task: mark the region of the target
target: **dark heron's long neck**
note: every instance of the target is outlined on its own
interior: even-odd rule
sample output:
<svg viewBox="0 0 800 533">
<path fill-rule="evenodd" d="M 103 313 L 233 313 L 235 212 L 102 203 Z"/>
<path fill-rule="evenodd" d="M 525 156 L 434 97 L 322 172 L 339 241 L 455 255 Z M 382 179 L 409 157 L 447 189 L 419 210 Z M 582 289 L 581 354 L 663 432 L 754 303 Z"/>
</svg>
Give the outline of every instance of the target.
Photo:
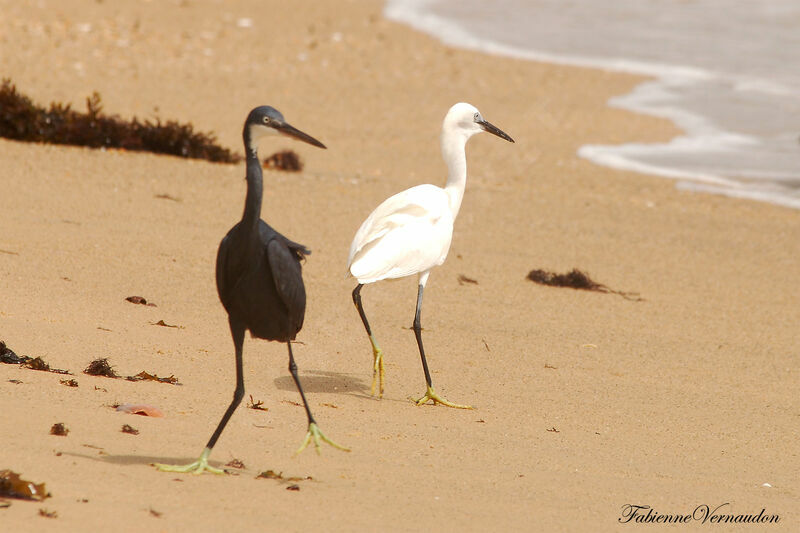
<svg viewBox="0 0 800 533">
<path fill-rule="evenodd" d="M 263 190 L 263 182 L 262 171 L 255 145 L 251 138 L 250 132 L 247 126 L 244 131 L 244 142 L 246 154 L 246 171 L 247 191 L 244 212 L 242 219 L 242 225 L 253 230 L 257 228 L 261 215 L 261 209 Z"/>
</svg>

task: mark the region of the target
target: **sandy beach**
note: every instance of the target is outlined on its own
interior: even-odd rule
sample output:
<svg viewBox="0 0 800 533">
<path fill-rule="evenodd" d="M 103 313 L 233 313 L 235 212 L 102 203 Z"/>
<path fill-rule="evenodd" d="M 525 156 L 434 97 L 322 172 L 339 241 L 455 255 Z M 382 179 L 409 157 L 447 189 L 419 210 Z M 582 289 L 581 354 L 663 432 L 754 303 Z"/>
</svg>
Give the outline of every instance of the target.
<svg viewBox="0 0 800 533">
<path fill-rule="evenodd" d="M 381 1 L 311 2 L 243 1 L 98 2 L 73 0 L 26 3 L 1 0 L 0 73 L 41 105 L 57 100 L 84 111 L 86 98 L 97 90 L 107 114 L 180 120 L 215 134 L 221 144 L 242 153 L 241 126 L 250 108 L 266 103 L 329 147 L 325 151 L 287 140 L 264 139 L 261 156 L 290 147 L 305 161 L 302 173 L 265 171 L 263 219 L 313 252 L 303 267 L 309 306 L 294 352 L 311 406 L 325 434 L 353 450 L 294 453 L 306 432 L 306 419 L 288 368 L 284 344 L 245 339 L 245 401 L 232 418 L 210 458 L 216 467 L 239 459 L 245 467 L 228 476 L 163 474 L 151 462 L 186 463 L 198 456 L 230 400 L 234 385 L 233 344 L 213 280 L 218 241 L 241 216 L 245 190 L 244 164 L 228 165 L 142 153 L 0 141 L 0 339 L 18 354 L 42 358 L 71 377 L 0 363 L 0 465 L 46 487 L 52 496 L 41 503 L 12 499 L 0 512 L 0 531 L 617 531 L 648 526 L 624 520 L 626 505 L 648 506 L 661 515 L 687 515 L 707 506 L 718 515 L 780 515 L 779 523 L 739 525 L 739 530 L 796 531 L 800 526 L 800 457 L 798 451 L 800 212 L 774 205 L 678 191 L 670 180 L 601 168 L 575 156 L 581 144 L 665 140 L 678 133 L 670 123 L 607 107 L 604 103 L 642 80 L 633 76 L 499 58 L 451 48 L 381 17 Z M 413 332 L 416 278 L 368 285 L 361 294 L 387 363 L 386 394 L 380 401 L 370 395 L 372 352 L 350 295 L 356 281 L 345 278 L 348 247 L 362 220 L 387 196 L 418 183 L 443 184 L 446 174 L 438 144 L 444 112 L 457 101 L 468 101 L 516 140 L 515 145 L 481 134 L 467 145 L 469 178 L 448 261 L 432 273 L 425 294 L 424 335 L 435 388 L 450 400 L 476 406 L 472 412 L 411 403 L 425 385 Z M 545 287 L 525 279 L 532 268 L 564 272 L 577 267 L 613 290 L 639 293 L 641 302 L 605 293 Z M 104 357 L 124 376 L 145 372 L 178 378 L 181 386 L 83 375 L 90 360 Z M 142 402 L 162 409 L 163 419 L 123 414 L 111 406 Z M 692 520 L 683 528 L 730 530 L 737 527 Z M 70 429 L 67 437 L 49 434 L 58 421 Z M 156 306 L 133 305 L 125 298 L 140 295 Z M 250 395 L 269 410 L 246 409 Z M 121 432 L 123 423 L 138 429 L 138 436 Z M 285 479 L 257 478 L 270 469 Z"/>
</svg>

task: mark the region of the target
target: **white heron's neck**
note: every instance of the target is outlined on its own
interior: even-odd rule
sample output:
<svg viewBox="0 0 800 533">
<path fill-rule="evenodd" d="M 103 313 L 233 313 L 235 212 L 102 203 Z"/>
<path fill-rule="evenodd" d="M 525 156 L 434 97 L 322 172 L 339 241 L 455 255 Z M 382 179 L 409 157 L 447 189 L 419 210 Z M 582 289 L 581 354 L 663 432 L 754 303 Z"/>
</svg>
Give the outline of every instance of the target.
<svg viewBox="0 0 800 533">
<path fill-rule="evenodd" d="M 448 169 L 448 175 L 445 190 L 449 198 L 449 203 L 453 218 L 455 219 L 459 211 L 465 190 L 467 174 L 465 148 L 469 136 L 459 131 L 446 131 L 442 131 L 441 144 L 443 157 Z"/>
</svg>

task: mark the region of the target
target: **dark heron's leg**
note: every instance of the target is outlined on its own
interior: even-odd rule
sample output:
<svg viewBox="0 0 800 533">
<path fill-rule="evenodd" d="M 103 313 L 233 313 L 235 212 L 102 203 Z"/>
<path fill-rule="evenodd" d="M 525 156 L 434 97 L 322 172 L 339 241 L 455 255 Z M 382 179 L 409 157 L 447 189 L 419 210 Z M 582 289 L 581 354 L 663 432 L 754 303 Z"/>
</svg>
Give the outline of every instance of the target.
<svg viewBox="0 0 800 533">
<path fill-rule="evenodd" d="M 431 378 L 426 359 L 421 334 L 421 310 L 424 288 L 424 284 L 418 285 L 418 292 L 416 309 L 413 327 L 419 350 L 427 386 L 426 394 L 422 398 L 413 400 L 420 406 L 430 401 L 450 407 L 464 409 L 472 409 L 471 406 L 456 404 L 448 401 L 440 396 L 433 390 Z"/>
<path fill-rule="evenodd" d="M 304 405 L 308 419 L 309 424 L 313 424 L 316 423 L 314 418 L 311 412 L 307 401 L 301 385 L 297 371 L 297 366 L 293 357 L 293 352 L 291 346 L 291 342 L 287 342 L 287 344 L 289 355 L 289 370 L 296 385 Z"/>
<path fill-rule="evenodd" d="M 236 368 L 236 386 L 232 400 L 218 425 L 200 456 L 196 461 L 187 465 L 168 465 L 158 464 L 154 465 L 160 470 L 175 472 L 190 472 L 197 474 L 207 471 L 221 475 L 225 471 L 208 465 L 208 458 L 217 441 L 232 415 L 241 402 L 244 395 L 243 364 L 242 354 L 245 329 L 243 325 L 229 317 L 230 328 L 235 348 Z"/>
<path fill-rule="evenodd" d="M 308 431 L 302 444 L 296 453 L 302 452 L 313 439 L 318 454 L 320 451 L 320 440 L 324 441 L 338 449 L 345 451 L 350 451 L 349 449 L 334 442 L 325 436 L 318 427 L 314 418 L 311 412 L 299 379 L 297 371 L 297 366 L 294 360 L 293 354 L 291 346 L 291 342 L 287 342 L 289 357 L 289 370 L 300 394 L 308 419 Z"/>
<path fill-rule="evenodd" d="M 384 387 L 384 373 L 383 352 L 379 347 L 373 335 L 361 302 L 360 291 L 364 284 L 358 284 L 352 292 L 353 301 L 356 306 L 363 323 L 372 345 L 374 358 L 373 369 L 373 379 L 371 389 L 371 394 L 375 395 L 376 378 L 379 382 L 379 397 L 383 397 Z"/>
<path fill-rule="evenodd" d="M 236 367 L 236 386 L 231 404 L 229 406 L 207 444 L 206 449 L 210 451 L 213 448 L 232 415 L 241 402 L 245 391 L 243 375 L 243 357 L 242 353 L 245 328 L 239 324 L 234 324 L 234 320 L 229 320 L 232 335 L 235 347 Z"/>
</svg>

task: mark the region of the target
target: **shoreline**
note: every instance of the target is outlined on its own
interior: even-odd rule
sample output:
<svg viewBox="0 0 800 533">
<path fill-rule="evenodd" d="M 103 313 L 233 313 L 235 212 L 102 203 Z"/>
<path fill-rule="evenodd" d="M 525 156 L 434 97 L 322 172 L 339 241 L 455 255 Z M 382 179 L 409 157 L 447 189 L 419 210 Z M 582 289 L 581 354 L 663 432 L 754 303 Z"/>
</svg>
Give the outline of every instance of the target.
<svg viewBox="0 0 800 533">
<path fill-rule="evenodd" d="M 523 530 L 532 523 L 548 531 L 615 531 L 623 504 L 647 505 L 668 512 L 731 501 L 730 515 L 766 508 L 789 530 L 797 521 L 796 401 L 799 304 L 793 292 L 800 249 L 798 214 L 789 208 L 676 190 L 670 182 L 592 165 L 575 153 L 583 144 L 668 140 L 677 130 L 668 122 L 605 106 L 608 98 L 636 86 L 641 77 L 492 57 L 444 46 L 432 38 L 381 18 L 382 1 L 331 5 L 299 0 L 289 12 L 275 2 L 185 3 L 101 3 L 72 0 L 29 8 L 0 0 L 10 28 L 3 44 L 8 77 L 37 102 L 64 101 L 80 109 L 86 96 L 98 90 L 109 114 L 175 119 L 215 133 L 221 145 L 240 150 L 242 121 L 253 105 L 272 104 L 294 125 L 328 145 L 327 150 L 265 138 L 259 154 L 292 148 L 306 163 L 300 174 L 265 171 L 264 221 L 313 251 L 302 268 L 309 302 L 304 325 L 293 350 L 310 404 L 324 433 L 354 451 L 293 454 L 305 432 L 305 416 L 288 370 L 285 345 L 245 339 L 245 397 L 209 459 L 217 467 L 237 459 L 246 466 L 233 476 L 181 476 L 157 472 L 149 463 L 182 463 L 196 458 L 229 402 L 234 384 L 233 346 L 214 283 L 214 257 L 221 238 L 242 214 L 245 167 L 129 152 L 0 141 L 0 248 L 15 254 L 0 253 L 0 339 L 19 355 L 42 356 L 52 367 L 70 370 L 79 387 L 62 386 L 59 375 L 0 364 L 0 392 L 5 399 L 0 435 L 7 467 L 46 487 L 53 496 L 41 503 L 15 500 L 0 512 L 0 522 L 17 531 L 257 530 L 306 531 L 315 525 L 338 531 L 409 531 L 423 515 L 429 528 L 441 531 Z M 480 135 L 467 146 L 468 181 L 448 260 L 433 272 L 425 292 L 425 346 L 436 390 L 454 402 L 475 404 L 475 412 L 415 406 L 406 399 L 425 390 L 412 331 L 416 289 L 413 278 L 366 286 L 361 297 L 386 358 L 386 395 L 380 402 L 370 396 L 372 351 L 351 299 L 352 281 L 343 279 L 349 243 L 362 220 L 384 198 L 412 185 L 446 179 L 438 142 L 443 114 L 455 101 L 469 101 L 517 144 Z M 615 295 L 540 286 L 524 279 L 532 268 L 564 272 L 575 266 L 614 290 L 639 293 L 645 301 L 631 302 Z M 86 376 L 82 370 L 97 357 L 107 357 L 120 375 L 175 375 L 181 386 Z M 118 403 L 147 403 L 162 409 L 163 419 L 122 414 L 109 407 Z M 282 480 L 256 477 L 267 469 L 297 479 L 298 492 Z M 57 421 L 68 426 L 66 438 L 48 434 Z M 250 394 L 270 410 L 246 409 Z M 125 301 L 133 295 L 144 297 L 154 308 Z M 138 436 L 121 432 L 123 423 L 140 430 Z M 461 285 L 460 274 L 478 282 Z"/>
<path fill-rule="evenodd" d="M 651 60 L 601 55 L 593 57 L 579 53 L 552 52 L 505 42 L 474 27 L 468 29 L 470 20 L 455 10 L 445 17 L 424 2 L 399 2 L 388 0 L 383 14 L 388 18 L 431 36 L 445 45 L 495 56 L 639 76 L 644 79 L 630 91 L 610 97 L 606 105 L 670 121 L 679 132 L 666 142 L 648 143 L 634 140 L 621 144 L 585 144 L 577 150 L 580 156 L 600 166 L 672 179 L 680 190 L 709 193 L 800 209 L 800 191 L 793 185 L 800 176 L 800 167 L 792 169 L 796 148 L 796 136 L 778 143 L 773 116 L 765 105 L 760 108 L 765 125 L 747 130 L 741 122 L 738 129 L 723 123 L 738 112 L 757 113 L 760 99 L 751 102 L 745 97 L 753 90 L 764 96 L 787 97 L 793 94 L 792 86 L 752 74 L 710 69 L 706 66 L 674 64 L 663 59 Z M 707 84 L 707 91 L 718 91 L 715 112 L 710 111 L 710 102 L 698 110 L 698 93 L 705 94 L 702 84 Z M 765 159 L 773 161 L 770 168 L 759 167 Z M 751 146 L 767 145 L 751 154 Z M 755 129 L 773 132 L 758 136 Z"/>
</svg>

